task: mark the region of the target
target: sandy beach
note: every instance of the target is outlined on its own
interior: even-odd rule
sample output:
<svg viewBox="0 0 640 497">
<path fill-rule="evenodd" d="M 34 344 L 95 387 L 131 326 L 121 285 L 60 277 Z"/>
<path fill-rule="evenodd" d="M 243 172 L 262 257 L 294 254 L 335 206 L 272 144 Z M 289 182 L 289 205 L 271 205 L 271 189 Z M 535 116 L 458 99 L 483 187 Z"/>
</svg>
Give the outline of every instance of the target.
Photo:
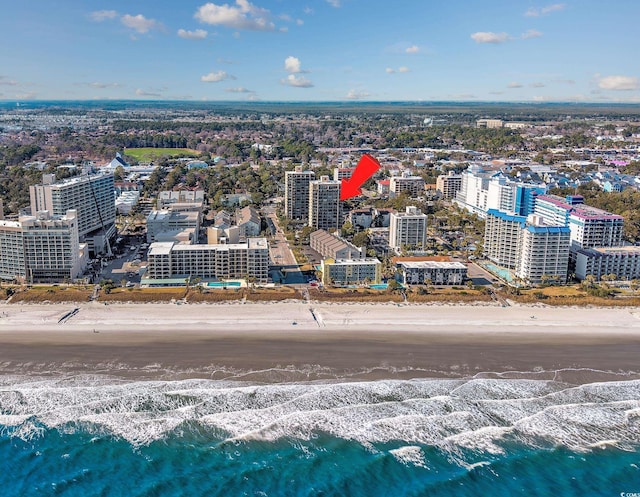
<svg viewBox="0 0 640 497">
<path fill-rule="evenodd" d="M 284 303 L 184 304 L 110 304 L 96 303 L 45 305 L 0 305 L 0 371 L 4 373 L 103 373 L 150 378 L 186 377 L 227 378 L 263 381 L 294 381 L 324 379 L 497 375 L 516 377 L 552 378 L 573 382 L 640 377 L 640 309 L 552 308 L 529 306 L 453 306 L 376 304 L 322 304 L 292 302 Z M 59 323 L 60 319 L 77 307 L 78 312 Z"/>
</svg>

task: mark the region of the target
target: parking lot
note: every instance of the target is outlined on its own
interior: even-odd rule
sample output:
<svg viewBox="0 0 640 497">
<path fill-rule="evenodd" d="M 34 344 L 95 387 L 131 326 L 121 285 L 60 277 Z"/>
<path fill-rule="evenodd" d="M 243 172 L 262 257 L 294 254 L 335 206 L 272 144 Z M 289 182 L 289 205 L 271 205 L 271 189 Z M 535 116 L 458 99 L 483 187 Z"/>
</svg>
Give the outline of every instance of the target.
<svg viewBox="0 0 640 497">
<path fill-rule="evenodd" d="M 102 262 L 103 267 L 98 276 L 96 281 L 107 280 L 111 280 L 116 284 L 120 284 L 122 280 L 126 280 L 125 286 L 134 286 L 139 284 L 146 264 L 146 258 L 148 247 L 143 237 L 137 236 L 127 236 L 122 238 L 120 242 L 115 244 L 112 250 L 115 256 L 112 260 Z"/>
</svg>

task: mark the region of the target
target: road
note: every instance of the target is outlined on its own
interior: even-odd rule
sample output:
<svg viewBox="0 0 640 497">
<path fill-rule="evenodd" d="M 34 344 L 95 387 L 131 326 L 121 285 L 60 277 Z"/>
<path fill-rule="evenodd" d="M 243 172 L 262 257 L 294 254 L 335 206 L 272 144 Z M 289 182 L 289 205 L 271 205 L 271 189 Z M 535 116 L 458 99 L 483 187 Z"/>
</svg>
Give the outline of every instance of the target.
<svg viewBox="0 0 640 497">
<path fill-rule="evenodd" d="M 284 283 L 289 284 L 297 284 L 306 283 L 306 279 L 300 271 L 299 266 L 282 230 L 279 225 L 274 207 L 266 207 L 263 212 L 273 225 L 273 229 L 275 233 L 270 243 L 270 262 L 271 266 L 280 267 L 285 279 Z"/>
</svg>

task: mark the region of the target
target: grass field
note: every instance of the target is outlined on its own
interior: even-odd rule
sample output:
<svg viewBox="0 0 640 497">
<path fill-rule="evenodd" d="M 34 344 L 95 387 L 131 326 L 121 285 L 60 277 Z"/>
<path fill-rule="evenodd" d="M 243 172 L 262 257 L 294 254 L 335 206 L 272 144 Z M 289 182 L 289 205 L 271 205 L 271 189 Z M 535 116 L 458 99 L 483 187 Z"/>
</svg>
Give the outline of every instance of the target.
<svg viewBox="0 0 640 497">
<path fill-rule="evenodd" d="M 193 149 L 181 148 L 126 148 L 125 154 L 134 158 L 139 161 L 146 162 L 156 160 L 166 156 L 172 158 L 190 156 L 198 156 L 199 152 Z"/>
</svg>

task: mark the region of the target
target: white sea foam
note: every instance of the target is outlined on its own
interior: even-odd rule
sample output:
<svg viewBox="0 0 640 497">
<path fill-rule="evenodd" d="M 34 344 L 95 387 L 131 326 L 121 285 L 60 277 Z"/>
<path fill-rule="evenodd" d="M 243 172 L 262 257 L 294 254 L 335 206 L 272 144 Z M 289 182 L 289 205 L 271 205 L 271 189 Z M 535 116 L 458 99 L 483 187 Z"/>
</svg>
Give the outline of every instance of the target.
<svg viewBox="0 0 640 497">
<path fill-rule="evenodd" d="M 400 462 L 408 466 L 423 467 L 421 468 L 429 469 L 426 463 L 424 454 L 421 448 L 417 446 L 405 446 L 397 449 L 390 450 L 389 452 Z"/>
<path fill-rule="evenodd" d="M 63 378 L 4 378 L 0 385 L 0 433 L 27 440 L 44 434 L 48 428 L 65 432 L 77 430 L 120 437 L 135 445 L 144 445 L 168 436 L 184 435 L 194 428 L 209 432 L 214 439 L 311 440 L 321 433 L 358 442 L 366 446 L 402 441 L 409 449 L 391 454 L 403 463 L 416 455 L 415 446 L 435 446 L 459 459 L 464 451 L 495 454 L 503 453 L 505 439 L 535 446 L 563 445 L 572 449 L 587 449 L 606 443 L 626 449 L 640 445 L 640 380 L 598 383 L 576 386 L 545 380 L 482 379 L 392 380 L 364 382 L 271 384 L 257 385 L 200 379 L 177 381 L 126 381 L 95 375 Z"/>
</svg>

